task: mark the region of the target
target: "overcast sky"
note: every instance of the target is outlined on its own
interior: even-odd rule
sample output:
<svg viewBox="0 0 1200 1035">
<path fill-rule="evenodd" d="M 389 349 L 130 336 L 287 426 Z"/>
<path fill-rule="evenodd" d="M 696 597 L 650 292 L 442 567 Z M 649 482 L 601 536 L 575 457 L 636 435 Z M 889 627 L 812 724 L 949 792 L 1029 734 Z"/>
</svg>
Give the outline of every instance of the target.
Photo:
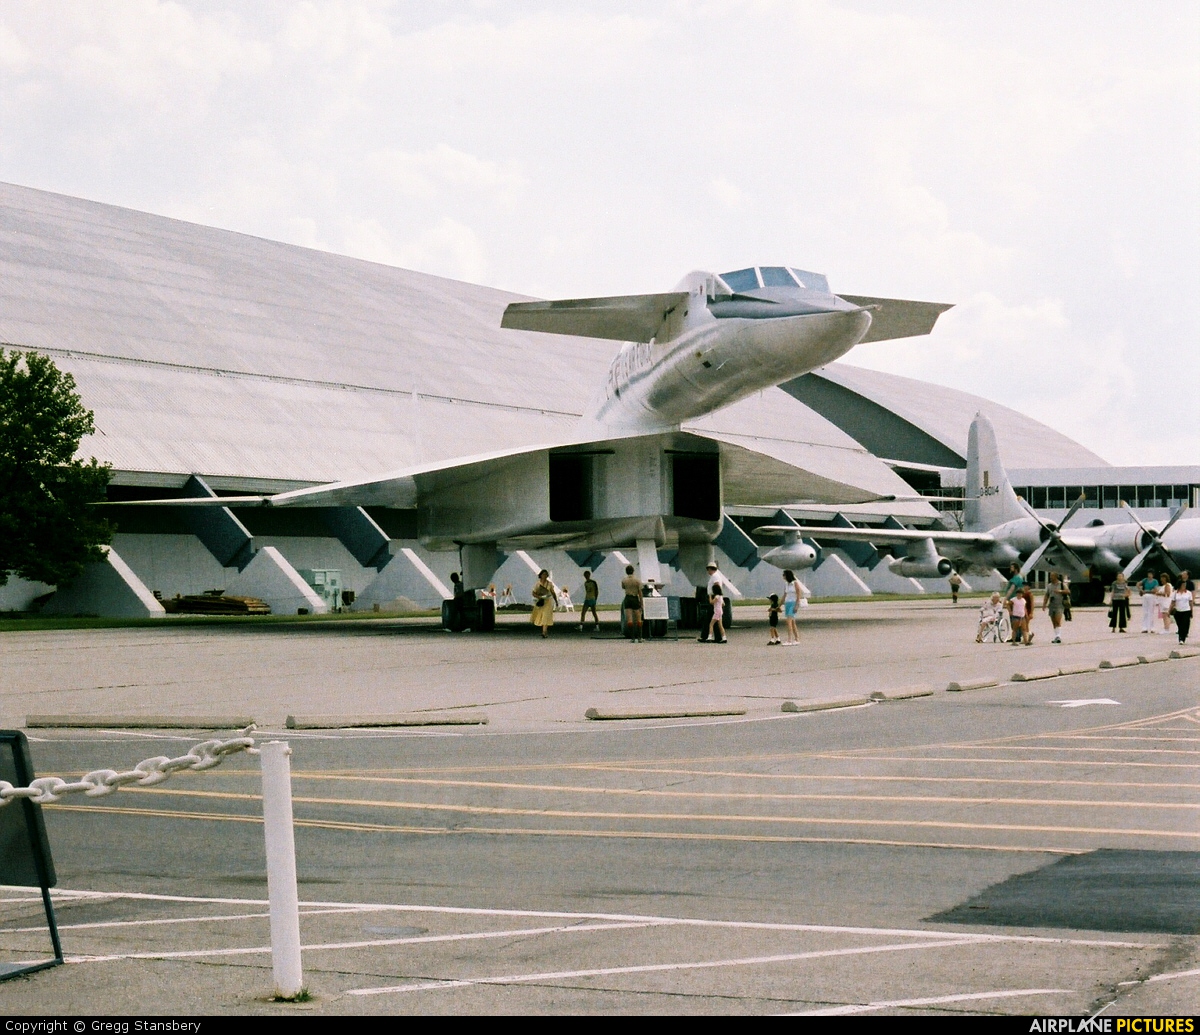
<svg viewBox="0 0 1200 1035">
<path fill-rule="evenodd" d="M 810 0 L 699 3 L 209 2 L 6 0 L 0 8 L 0 179 L 545 297 L 670 290 L 686 271 L 783 263 L 827 273 L 835 291 L 957 302 L 930 337 L 858 347 L 849 361 L 975 392 L 1034 415 L 1117 463 L 1200 463 L 1200 11 L 1194 0 L 1105 3 Z"/>
</svg>

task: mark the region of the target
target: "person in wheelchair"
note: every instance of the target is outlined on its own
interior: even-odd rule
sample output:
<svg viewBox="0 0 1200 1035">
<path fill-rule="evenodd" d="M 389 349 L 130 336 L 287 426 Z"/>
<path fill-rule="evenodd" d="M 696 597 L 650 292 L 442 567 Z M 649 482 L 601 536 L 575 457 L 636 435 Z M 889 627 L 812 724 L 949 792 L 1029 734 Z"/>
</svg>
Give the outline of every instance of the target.
<svg viewBox="0 0 1200 1035">
<path fill-rule="evenodd" d="M 994 592 L 989 599 L 985 601 L 980 610 L 979 623 L 976 640 L 977 643 L 982 643 L 985 637 L 993 634 L 1004 613 L 1004 608 L 1001 602 L 1001 598 L 999 592 Z"/>
</svg>

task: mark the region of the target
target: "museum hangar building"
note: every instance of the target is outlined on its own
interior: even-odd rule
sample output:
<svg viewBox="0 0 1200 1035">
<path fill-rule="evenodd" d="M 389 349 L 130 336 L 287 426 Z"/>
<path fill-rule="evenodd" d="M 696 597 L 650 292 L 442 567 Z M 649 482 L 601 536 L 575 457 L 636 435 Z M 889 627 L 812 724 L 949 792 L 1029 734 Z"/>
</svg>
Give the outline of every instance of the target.
<svg viewBox="0 0 1200 1035">
<path fill-rule="evenodd" d="M 113 466 L 110 500 L 257 494 L 380 475 L 419 464 L 565 439 L 607 371 L 619 343 L 500 328 L 501 313 L 520 295 L 18 186 L 0 185 L 0 346 L 45 354 L 72 375 L 97 427 L 80 452 Z M 836 363 L 694 422 L 704 432 L 778 458 L 817 476 L 881 495 L 961 493 L 968 427 L 977 411 L 989 416 L 1016 490 L 1048 514 L 1084 493 L 1094 520 L 1126 520 L 1117 499 L 1166 513 L 1181 501 L 1200 502 L 1200 468 L 1117 468 L 1061 434 L 1007 407 L 952 389 Z M 106 558 L 71 585 L 56 588 L 12 578 L 0 591 L 0 609 L 120 615 L 164 615 L 161 600 L 218 589 L 267 601 L 275 612 L 428 608 L 447 597 L 456 554 L 426 550 L 418 539 L 415 512 L 375 507 L 302 509 L 111 507 L 116 532 Z M 723 571 L 743 596 L 762 597 L 779 581 L 779 571 L 759 562 L 750 531 L 783 505 L 799 523 L 828 524 L 837 512 L 862 525 L 896 518 L 913 527 L 955 527 L 945 504 L 891 502 L 834 507 L 780 500 L 773 506 L 729 506 L 715 552 Z M 824 546 L 817 566 L 801 575 L 816 596 L 945 590 L 945 581 L 906 579 L 893 574 L 872 549 Z M 614 602 L 626 556 L 620 551 L 514 550 L 494 576 L 524 601 L 541 566 L 578 594 L 584 566 L 596 570 L 605 600 Z M 689 582 L 663 551 L 673 592 L 691 594 Z"/>
</svg>

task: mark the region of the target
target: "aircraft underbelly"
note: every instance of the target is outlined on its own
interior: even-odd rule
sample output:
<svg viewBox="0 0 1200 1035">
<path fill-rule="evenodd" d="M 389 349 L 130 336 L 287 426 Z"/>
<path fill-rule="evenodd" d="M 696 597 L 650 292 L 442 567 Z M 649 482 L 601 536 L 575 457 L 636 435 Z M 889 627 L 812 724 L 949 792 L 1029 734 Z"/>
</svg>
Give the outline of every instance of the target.
<svg viewBox="0 0 1200 1035">
<path fill-rule="evenodd" d="M 660 371 L 652 379 L 636 401 L 659 421 L 675 425 L 728 405 L 765 388 L 775 386 L 843 356 L 867 331 L 871 318 L 868 312 L 818 314 L 769 320 L 729 319 L 703 329 L 687 342 L 688 347 L 675 349 Z"/>
</svg>

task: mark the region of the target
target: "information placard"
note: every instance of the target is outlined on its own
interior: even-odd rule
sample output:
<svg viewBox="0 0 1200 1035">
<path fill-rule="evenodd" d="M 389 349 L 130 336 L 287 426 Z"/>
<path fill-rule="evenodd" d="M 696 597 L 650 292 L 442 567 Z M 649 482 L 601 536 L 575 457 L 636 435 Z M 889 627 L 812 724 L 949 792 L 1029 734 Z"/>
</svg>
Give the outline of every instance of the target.
<svg viewBox="0 0 1200 1035">
<path fill-rule="evenodd" d="M 54 956 L 46 960 L 28 960 L 28 950 L 18 950 L 17 954 L 25 958 L 15 962 L 0 962 L 0 980 L 61 964 L 63 960 L 49 890 L 57 882 L 52 857 L 40 806 L 26 799 L 17 799 L 0 808 L 0 885 L 39 888 Z M 27 739 L 22 731 L 0 731 L 0 778 L 15 787 L 26 787 L 35 778 Z"/>
<path fill-rule="evenodd" d="M 668 597 L 658 597 L 645 597 L 642 602 L 643 608 L 643 621 L 670 620 Z"/>
</svg>

